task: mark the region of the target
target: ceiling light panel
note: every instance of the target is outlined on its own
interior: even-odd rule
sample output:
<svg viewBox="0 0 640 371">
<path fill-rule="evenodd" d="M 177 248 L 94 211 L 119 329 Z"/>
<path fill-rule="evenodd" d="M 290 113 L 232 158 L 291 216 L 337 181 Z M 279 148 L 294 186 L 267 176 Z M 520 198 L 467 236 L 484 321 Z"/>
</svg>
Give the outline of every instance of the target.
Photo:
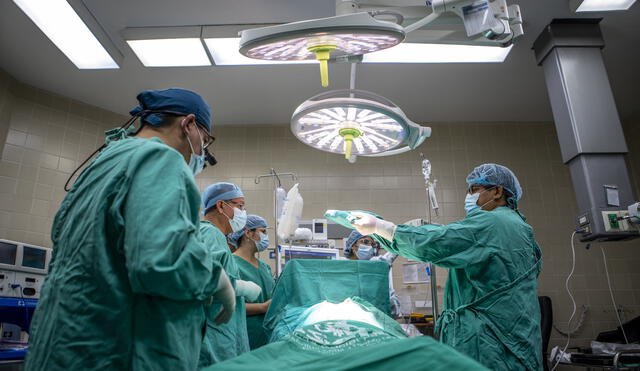
<svg viewBox="0 0 640 371">
<path fill-rule="evenodd" d="M 583 0 L 579 6 L 577 7 L 576 12 L 586 12 L 609 11 L 628 10 L 632 6 L 636 0 Z"/>
<path fill-rule="evenodd" d="M 392 48 L 364 55 L 363 60 L 364 63 L 503 63 L 511 50 L 513 45 L 507 47 L 443 44 L 406 43 L 406 42 L 398 45 Z"/>
<path fill-rule="evenodd" d="M 117 69 L 118 65 L 66 0 L 12 0 L 67 57 L 78 69 Z"/>
<path fill-rule="evenodd" d="M 145 67 L 180 67 L 203 66 L 210 66 L 211 64 L 200 38 L 168 38 L 164 39 L 128 40 L 126 41 Z"/>
</svg>

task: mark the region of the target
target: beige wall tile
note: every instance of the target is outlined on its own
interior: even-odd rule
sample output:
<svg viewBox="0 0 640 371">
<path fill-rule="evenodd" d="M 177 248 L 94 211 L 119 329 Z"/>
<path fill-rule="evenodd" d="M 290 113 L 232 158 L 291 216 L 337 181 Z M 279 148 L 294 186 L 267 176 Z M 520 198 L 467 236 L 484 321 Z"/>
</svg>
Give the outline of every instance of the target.
<svg viewBox="0 0 640 371">
<path fill-rule="evenodd" d="M 2 159 L 6 161 L 17 163 L 21 163 L 25 152 L 23 147 L 13 145 L 5 143 L 4 148 L 2 155 Z"/>
<path fill-rule="evenodd" d="M 19 174 L 19 168 L 20 170 L 19 164 L 12 162 L 0 160 L 0 176 L 4 176 L 8 177 L 17 178 Z"/>
</svg>

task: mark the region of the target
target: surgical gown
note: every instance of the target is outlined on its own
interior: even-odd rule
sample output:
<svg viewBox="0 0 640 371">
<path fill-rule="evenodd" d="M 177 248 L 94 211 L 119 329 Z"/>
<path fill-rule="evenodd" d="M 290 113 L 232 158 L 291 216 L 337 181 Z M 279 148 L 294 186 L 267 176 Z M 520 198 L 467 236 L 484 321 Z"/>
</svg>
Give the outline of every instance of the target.
<svg viewBox="0 0 640 371">
<path fill-rule="evenodd" d="M 444 226 L 428 225 L 418 227 L 399 225 L 395 231 L 394 240 L 390 242 L 376 235 L 376 239 L 388 250 L 409 258 L 449 268 L 449 274 L 445 292 L 443 313 L 437 325 L 441 341 L 492 369 L 501 370 L 542 370 L 542 364 L 539 304 L 537 298 L 537 277 L 541 268 L 541 251 L 533 236 L 532 228 L 514 211 L 506 207 L 500 207 L 492 211 L 476 210 L 462 220 Z"/>
<path fill-rule="evenodd" d="M 398 317 L 402 315 L 400 305 L 400 301 L 393 287 L 393 276 L 391 271 L 391 267 L 398 255 L 396 254 L 388 252 L 381 256 L 375 256 L 369 260 L 374 261 L 382 261 L 388 263 L 390 268 L 389 273 L 389 295 L 391 307 L 391 313 L 393 317 Z"/>
<path fill-rule="evenodd" d="M 236 308 L 231 319 L 228 323 L 219 325 L 215 323 L 215 318 L 221 307 L 220 303 L 213 302 L 207 309 L 207 324 L 206 333 L 200 356 L 199 367 L 206 367 L 235 357 L 250 350 L 247 332 L 245 303 L 243 297 L 236 297 Z M 226 237 L 216 226 L 207 221 L 202 221 L 200 227 L 201 238 L 213 255 L 215 261 L 219 262 L 225 270 L 234 288 L 237 281 L 240 277 L 237 265 L 228 246 Z"/>
<path fill-rule="evenodd" d="M 26 370 L 130 370 L 153 369 L 192 370 L 196 368 L 205 325 L 204 303 L 215 291 L 221 267 L 198 237 L 200 197 L 191 172 L 181 154 L 156 139 L 129 138 L 110 143 L 80 176 L 62 203 L 54 221 L 52 230 L 53 258 L 32 323 Z"/>
<path fill-rule="evenodd" d="M 253 303 L 263 303 L 271 299 L 275 283 L 271 269 L 268 264 L 258 259 L 259 266 L 256 267 L 239 256 L 233 255 L 239 269 L 241 279 L 253 282 L 260 286 L 262 290 L 259 296 Z M 247 317 L 247 329 L 251 351 L 267 343 L 267 337 L 263 328 L 264 314 L 260 314 Z"/>
</svg>

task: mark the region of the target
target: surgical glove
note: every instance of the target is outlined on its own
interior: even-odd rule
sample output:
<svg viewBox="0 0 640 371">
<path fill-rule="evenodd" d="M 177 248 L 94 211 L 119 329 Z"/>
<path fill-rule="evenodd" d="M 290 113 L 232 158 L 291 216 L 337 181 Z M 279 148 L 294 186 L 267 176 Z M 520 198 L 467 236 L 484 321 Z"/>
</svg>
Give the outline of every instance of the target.
<svg viewBox="0 0 640 371">
<path fill-rule="evenodd" d="M 234 289 L 224 269 L 220 274 L 217 287 L 213 295 L 214 299 L 222 304 L 222 307 L 215 319 L 215 324 L 221 324 L 229 322 L 235 310 L 236 302 Z"/>
<path fill-rule="evenodd" d="M 358 232 L 363 235 L 367 235 L 376 234 L 392 242 L 396 227 L 394 223 L 377 218 L 370 214 L 359 212 L 351 212 L 351 214 L 357 218 L 353 223 L 353 225 Z"/>
<path fill-rule="evenodd" d="M 401 307 L 400 301 L 398 296 L 396 295 L 395 291 L 391 290 L 390 293 L 390 300 L 392 317 L 394 318 L 398 318 L 402 316 Z"/>
<path fill-rule="evenodd" d="M 246 298 L 248 301 L 253 302 L 256 300 L 262 291 L 261 287 L 251 281 L 236 280 L 236 291 L 237 295 Z"/>
<path fill-rule="evenodd" d="M 383 261 L 389 264 L 390 265 L 392 265 L 397 258 L 398 256 L 399 255 L 391 252 L 387 252 L 387 253 L 380 257 L 379 257 L 378 261 Z"/>
</svg>

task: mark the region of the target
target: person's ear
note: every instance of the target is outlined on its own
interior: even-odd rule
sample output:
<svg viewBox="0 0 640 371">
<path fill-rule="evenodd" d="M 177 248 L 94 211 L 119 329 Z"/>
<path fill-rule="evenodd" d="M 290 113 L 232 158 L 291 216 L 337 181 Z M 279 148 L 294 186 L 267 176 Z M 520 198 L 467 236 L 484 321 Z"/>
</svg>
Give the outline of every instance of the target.
<svg viewBox="0 0 640 371">
<path fill-rule="evenodd" d="M 217 202 L 216 200 L 216 209 L 217 209 L 219 213 L 223 214 L 223 210 L 224 202 L 222 200 L 218 200 Z"/>
<path fill-rule="evenodd" d="M 188 115 L 187 115 L 182 118 L 180 123 L 182 131 L 186 133 L 190 130 L 192 130 L 191 127 L 194 127 L 197 131 L 197 126 L 195 118 L 195 115 L 191 114 L 190 114 Z"/>
<path fill-rule="evenodd" d="M 497 200 L 503 198 L 504 194 L 505 196 L 504 189 L 502 186 L 496 186 L 494 189 L 494 199 Z"/>
</svg>

